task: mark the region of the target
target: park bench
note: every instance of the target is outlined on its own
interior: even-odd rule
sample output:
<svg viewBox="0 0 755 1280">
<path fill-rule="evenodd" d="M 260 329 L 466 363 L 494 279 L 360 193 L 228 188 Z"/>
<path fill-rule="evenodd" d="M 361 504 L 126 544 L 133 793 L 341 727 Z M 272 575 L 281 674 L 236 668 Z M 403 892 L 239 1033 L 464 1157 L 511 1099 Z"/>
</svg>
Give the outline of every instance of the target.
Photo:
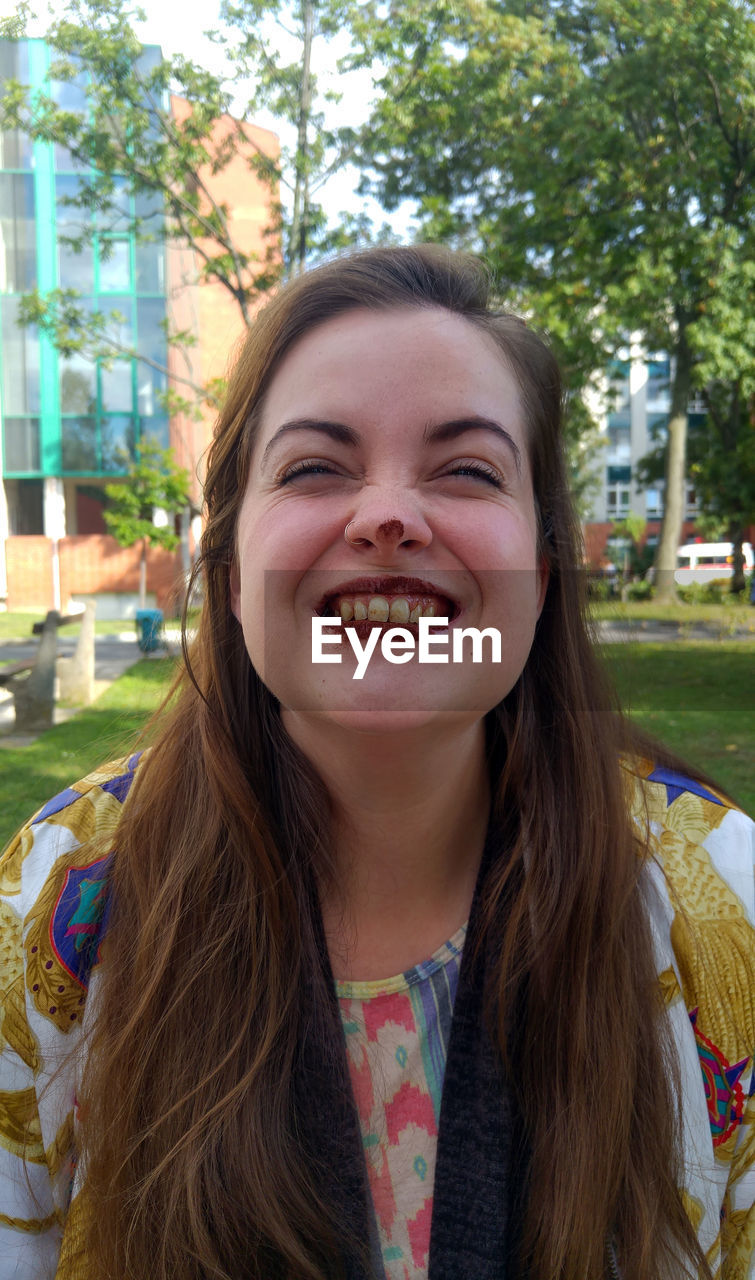
<svg viewBox="0 0 755 1280">
<path fill-rule="evenodd" d="M 37 652 L 32 658 L 0 668 L 0 686 L 8 687 L 14 698 L 16 732 L 35 732 L 51 726 L 54 720 L 56 674 L 59 682 L 59 697 L 65 701 L 85 705 L 92 701 L 94 690 L 94 626 L 95 604 L 90 602 L 79 612 L 65 616 L 54 610 L 48 612 L 45 619 L 33 625 L 32 634 L 41 636 Z M 58 657 L 57 646 L 58 628 L 74 622 L 81 622 L 81 630 L 73 657 Z"/>
</svg>

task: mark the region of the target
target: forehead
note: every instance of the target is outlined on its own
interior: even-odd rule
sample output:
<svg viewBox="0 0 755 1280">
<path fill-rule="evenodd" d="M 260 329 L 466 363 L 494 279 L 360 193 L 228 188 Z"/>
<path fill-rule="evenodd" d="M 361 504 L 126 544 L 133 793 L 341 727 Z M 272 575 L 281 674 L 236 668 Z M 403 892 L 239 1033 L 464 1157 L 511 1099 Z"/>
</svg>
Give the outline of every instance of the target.
<svg viewBox="0 0 755 1280">
<path fill-rule="evenodd" d="M 522 427 L 521 400 L 517 381 L 495 339 L 467 319 L 443 309 L 415 307 L 378 311 L 365 309 L 353 310 L 323 322 L 299 339 L 285 354 L 267 389 L 260 419 L 263 436 L 286 419 L 316 412 L 333 417 L 364 415 L 366 421 L 389 419 L 395 413 L 417 412 L 421 417 L 446 419 L 469 413 L 496 418 L 505 415 L 511 425 Z"/>
</svg>

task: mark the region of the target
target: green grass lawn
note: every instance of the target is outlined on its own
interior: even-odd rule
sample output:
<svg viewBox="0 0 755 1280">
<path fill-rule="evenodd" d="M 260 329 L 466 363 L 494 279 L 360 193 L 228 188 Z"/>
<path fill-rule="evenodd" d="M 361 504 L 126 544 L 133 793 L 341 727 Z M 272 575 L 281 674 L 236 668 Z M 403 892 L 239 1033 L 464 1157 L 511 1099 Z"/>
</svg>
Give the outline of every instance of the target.
<svg viewBox="0 0 755 1280">
<path fill-rule="evenodd" d="M 755 641 L 692 643 L 679 641 L 666 644 L 628 644 L 605 646 L 603 652 L 623 702 L 641 726 L 712 776 L 755 816 Z M 30 747 L 0 747 L 0 847 L 45 800 L 103 762 L 130 750 L 141 728 L 166 691 L 174 668 L 173 659 L 144 659 L 131 668 L 91 706 L 72 719 L 45 732 Z"/>
<path fill-rule="evenodd" d="M 716 779 L 751 815 L 755 816 L 755 641 L 718 641 L 694 643 L 679 641 L 666 644 L 635 643 L 606 646 L 602 649 L 624 706 L 643 729 L 664 741 L 671 748 Z"/>
<path fill-rule="evenodd" d="M 142 659 L 120 677 L 90 706 L 69 720 L 46 731 L 27 747 L 0 746 L 0 849 L 23 822 L 51 797 L 107 760 L 117 758 L 131 750 L 145 722 L 166 693 L 175 665 L 174 659 Z"/>
</svg>

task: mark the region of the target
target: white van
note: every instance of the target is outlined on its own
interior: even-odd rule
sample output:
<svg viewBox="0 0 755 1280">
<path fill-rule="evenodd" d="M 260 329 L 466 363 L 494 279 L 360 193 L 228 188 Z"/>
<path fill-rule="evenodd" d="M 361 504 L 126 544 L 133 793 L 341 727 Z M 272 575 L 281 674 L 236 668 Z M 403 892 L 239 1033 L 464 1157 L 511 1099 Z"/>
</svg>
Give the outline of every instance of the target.
<svg viewBox="0 0 755 1280">
<path fill-rule="evenodd" d="M 694 582 L 707 583 L 713 580 L 729 578 L 733 573 L 733 544 L 724 542 L 718 543 L 697 542 L 678 547 L 675 579 L 679 586 Z M 753 549 L 751 543 L 744 543 L 742 549 L 745 561 L 745 573 L 753 572 Z"/>
</svg>

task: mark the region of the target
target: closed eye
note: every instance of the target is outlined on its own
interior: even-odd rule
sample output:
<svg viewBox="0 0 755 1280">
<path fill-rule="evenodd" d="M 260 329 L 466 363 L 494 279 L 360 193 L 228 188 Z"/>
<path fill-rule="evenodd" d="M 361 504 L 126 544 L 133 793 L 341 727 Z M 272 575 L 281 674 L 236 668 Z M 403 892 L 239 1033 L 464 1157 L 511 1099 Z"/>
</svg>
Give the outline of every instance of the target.
<svg viewBox="0 0 755 1280">
<path fill-rule="evenodd" d="M 481 462 L 466 461 L 453 465 L 445 474 L 464 476 L 470 476 L 486 482 L 499 489 L 504 487 L 503 477 L 496 469 Z"/>
<path fill-rule="evenodd" d="M 337 468 L 332 464 L 320 459 L 302 459 L 288 466 L 278 478 L 277 485 L 282 486 L 300 477 L 324 474 L 340 474 Z"/>
</svg>

